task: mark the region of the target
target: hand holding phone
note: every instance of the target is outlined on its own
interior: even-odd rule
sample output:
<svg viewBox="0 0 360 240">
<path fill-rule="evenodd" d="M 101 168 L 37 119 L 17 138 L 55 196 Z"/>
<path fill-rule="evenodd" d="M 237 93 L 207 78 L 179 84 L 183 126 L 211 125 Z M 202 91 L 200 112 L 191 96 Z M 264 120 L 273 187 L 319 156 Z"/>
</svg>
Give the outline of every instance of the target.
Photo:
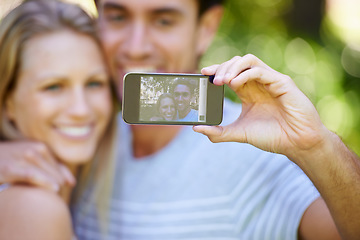
<svg viewBox="0 0 360 240">
<path fill-rule="evenodd" d="M 222 119 L 222 115 L 224 92 L 223 86 L 217 86 L 211 83 L 212 76 L 196 74 L 175 74 L 145 73 L 129 73 L 124 76 L 123 99 L 122 103 L 123 107 L 122 112 L 124 121 L 130 124 L 148 124 L 171 125 L 217 125 L 221 123 Z"/>
</svg>

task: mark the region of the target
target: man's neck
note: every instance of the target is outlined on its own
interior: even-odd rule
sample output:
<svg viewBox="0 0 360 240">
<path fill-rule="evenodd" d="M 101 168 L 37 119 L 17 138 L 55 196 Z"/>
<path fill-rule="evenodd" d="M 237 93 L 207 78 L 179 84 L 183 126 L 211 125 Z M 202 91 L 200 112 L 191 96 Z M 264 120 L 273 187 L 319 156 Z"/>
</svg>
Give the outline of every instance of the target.
<svg viewBox="0 0 360 240">
<path fill-rule="evenodd" d="M 182 128 L 182 126 L 169 126 L 147 125 L 132 125 L 131 127 L 133 134 L 133 153 L 136 158 L 144 157 L 155 153 L 160 150 L 173 140 Z"/>
</svg>

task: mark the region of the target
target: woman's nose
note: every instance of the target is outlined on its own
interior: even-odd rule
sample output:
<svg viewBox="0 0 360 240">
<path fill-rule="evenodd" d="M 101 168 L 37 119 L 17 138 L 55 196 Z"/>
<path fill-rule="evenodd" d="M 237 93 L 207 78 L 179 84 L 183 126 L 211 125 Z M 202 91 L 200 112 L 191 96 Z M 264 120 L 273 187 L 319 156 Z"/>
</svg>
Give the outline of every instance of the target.
<svg viewBox="0 0 360 240">
<path fill-rule="evenodd" d="M 68 102 L 69 102 L 69 106 L 68 107 L 70 114 L 75 117 L 84 117 L 88 116 L 91 110 L 91 108 L 86 96 L 85 91 L 82 89 L 74 89 L 72 92 Z"/>
</svg>

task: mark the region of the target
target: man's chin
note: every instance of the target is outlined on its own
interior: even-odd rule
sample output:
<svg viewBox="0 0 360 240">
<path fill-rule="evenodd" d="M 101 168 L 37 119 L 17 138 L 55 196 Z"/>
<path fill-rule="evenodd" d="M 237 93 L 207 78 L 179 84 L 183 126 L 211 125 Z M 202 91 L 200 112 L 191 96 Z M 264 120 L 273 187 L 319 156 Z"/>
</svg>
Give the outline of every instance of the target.
<svg viewBox="0 0 360 240">
<path fill-rule="evenodd" d="M 158 69 L 153 66 L 134 66 L 132 67 L 127 67 L 123 68 L 123 72 L 127 73 L 132 72 L 144 73 L 159 72 L 159 69 Z"/>
</svg>

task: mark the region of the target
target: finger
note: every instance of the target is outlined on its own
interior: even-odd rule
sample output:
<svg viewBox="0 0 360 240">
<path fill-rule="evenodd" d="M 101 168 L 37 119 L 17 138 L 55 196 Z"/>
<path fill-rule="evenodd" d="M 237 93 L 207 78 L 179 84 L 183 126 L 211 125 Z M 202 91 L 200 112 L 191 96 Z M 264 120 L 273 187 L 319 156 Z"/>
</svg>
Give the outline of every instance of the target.
<svg viewBox="0 0 360 240">
<path fill-rule="evenodd" d="M 71 186 L 75 186 L 76 183 L 76 179 L 75 178 L 69 169 L 64 165 L 60 163 L 59 166 L 59 168 L 62 173 L 62 174 L 65 178 L 66 183 L 67 183 Z"/>
<path fill-rule="evenodd" d="M 224 77 L 223 82 L 228 83 L 232 81 L 232 79 L 236 77 L 244 72 L 256 67 L 260 67 L 265 69 L 269 69 L 269 67 L 259 59 L 255 56 L 251 54 L 248 54 L 240 58 L 236 58 L 228 67 L 226 70 L 226 73 L 224 73 Z"/>
<path fill-rule="evenodd" d="M 47 152 L 47 150 L 45 150 L 41 147 L 38 147 L 42 145 L 39 145 L 34 148 L 30 149 L 29 149 L 24 153 L 24 157 L 26 161 L 36 167 L 38 167 L 39 171 L 43 171 L 44 173 L 45 174 L 50 175 L 55 180 L 58 185 L 63 185 L 65 182 L 65 178 L 59 168 L 58 165 Z"/>
<path fill-rule="evenodd" d="M 221 65 L 218 64 L 214 65 L 202 68 L 201 73 L 204 75 L 213 75 L 215 74 L 217 69 L 217 68 Z"/>
<path fill-rule="evenodd" d="M 248 66 L 245 68 L 251 68 L 256 66 L 261 67 L 268 69 L 272 69 L 270 67 L 254 55 L 252 54 L 246 54 L 241 58 L 242 64 Z"/>
<path fill-rule="evenodd" d="M 280 96 L 286 93 L 295 86 L 292 80 L 287 76 L 277 72 L 273 70 L 269 70 L 262 67 L 254 67 L 242 73 L 230 81 L 229 87 L 235 91 L 235 92 L 246 83 L 248 83 L 252 81 L 256 81 L 264 86 L 264 87 L 271 96 L 275 98 Z"/>
<path fill-rule="evenodd" d="M 45 144 L 39 143 L 38 147 L 38 151 L 42 154 L 43 158 L 50 164 L 49 166 L 45 166 L 43 167 L 48 167 L 47 169 L 49 172 L 49 174 L 54 174 L 53 176 L 57 178 L 60 181 L 59 184 L 63 185 L 64 183 L 65 182 L 71 186 L 73 186 L 76 184 L 76 180 L 72 173 L 71 172 L 66 166 L 61 163 L 58 162 L 50 151 Z M 46 165 L 47 164 L 43 162 L 43 164 L 45 164 Z"/>
<path fill-rule="evenodd" d="M 40 187 L 56 192 L 58 192 L 60 188 L 60 186 L 52 176 L 46 174 L 42 171 L 41 171 L 36 167 L 30 166 L 32 165 L 26 165 L 28 166 L 18 167 L 20 166 L 12 167 L 8 167 L 6 176 L 3 176 L 3 178 L 1 182 L 16 183 L 24 183 Z"/>
<path fill-rule="evenodd" d="M 225 79 L 228 79 L 228 70 L 231 65 L 235 62 L 240 60 L 241 58 L 242 57 L 236 56 L 231 59 L 225 62 L 218 67 L 216 72 L 215 74 L 214 83 L 219 84 L 228 84 L 228 81 L 225 81 Z M 240 73 L 239 71 L 238 73 Z"/>
<path fill-rule="evenodd" d="M 57 167 L 58 166 L 58 162 L 55 158 L 52 153 L 45 144 L 41 143 L 36 143 L 36 145 L 34 147 L 36 151 L 40 153 L 43 158 L 50 164 Z"/>
</svg>

